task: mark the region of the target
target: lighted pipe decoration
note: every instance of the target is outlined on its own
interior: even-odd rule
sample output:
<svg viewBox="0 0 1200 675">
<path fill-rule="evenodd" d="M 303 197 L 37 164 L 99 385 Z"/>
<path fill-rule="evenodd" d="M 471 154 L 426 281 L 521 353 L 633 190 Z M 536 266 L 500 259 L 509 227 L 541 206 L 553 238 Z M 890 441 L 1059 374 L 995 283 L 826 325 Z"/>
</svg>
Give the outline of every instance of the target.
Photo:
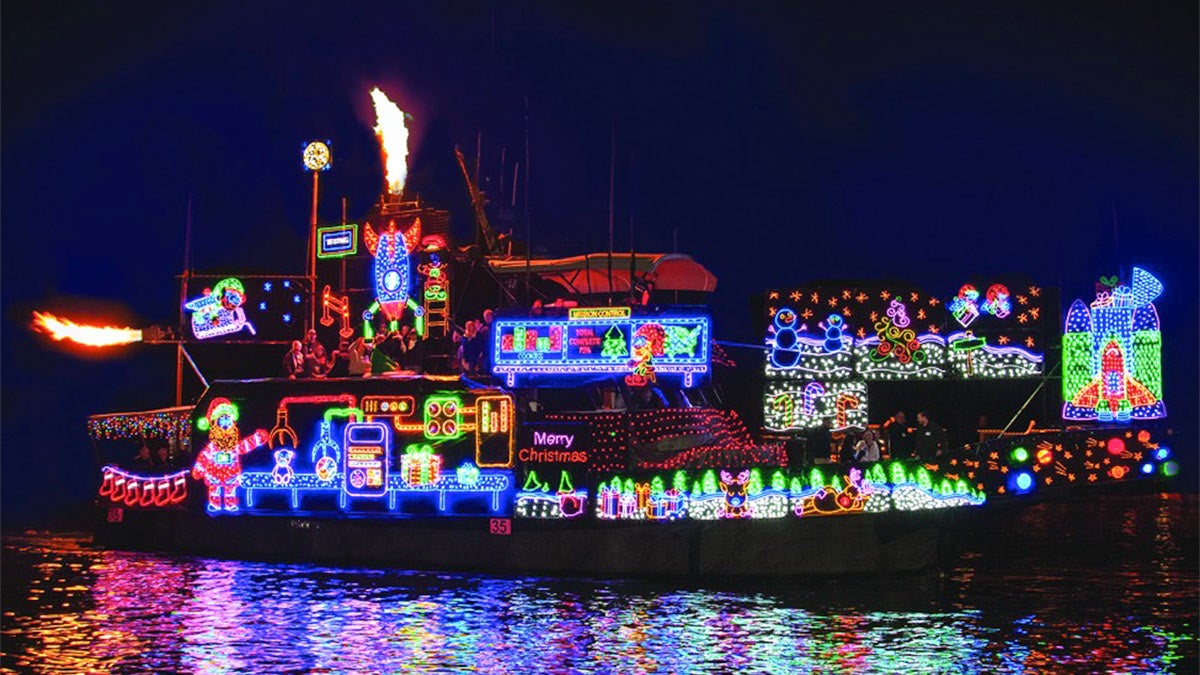
<svg viewBox="0 0 1200 675">
<path fill-rule="evenodd" d="M 350 324 L 349 296 L 333 296 L 330 285 L 326 285 L 323 290 L 322 297 L 322 315 L 319 321 L 322 326 L 328 327 L 333 325 L 335 321 L 332 314 L 336 313 L 341 323 L 338 333 L 341 338 L 348 339 L 355 333 Z"/>
</svg>

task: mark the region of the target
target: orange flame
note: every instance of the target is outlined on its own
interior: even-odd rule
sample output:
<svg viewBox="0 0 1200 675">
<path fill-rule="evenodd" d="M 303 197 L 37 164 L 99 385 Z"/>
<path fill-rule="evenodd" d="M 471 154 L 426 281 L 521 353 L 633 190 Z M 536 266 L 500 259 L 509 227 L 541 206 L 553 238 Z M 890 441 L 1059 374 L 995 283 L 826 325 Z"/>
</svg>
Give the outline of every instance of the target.
<svg viewBox="0 0 1200 675">
<path fill-rule="evenodd" d="M 393 195 L 401 195 L 407 179 L 408 136 L 409 132 L 405 125 L 406 114 L 378 88 L 374 88 L 370 93 L 373 100 L 378 123 L 374 128 L 377 136 L 380 140 L 385 169 L 388 192 Z"/>
<path fill-rule="evenodd" d="M 57 341 L 67 339 L 83 345 L 94 347 L 102 347 L 126 344 L 142 341 L 142 331 L 136 329 L 107 326 L 103 327 L 77 324 L 69 320 L 60 318 L 48 313 L 35 312 L 33 314 L 34 321 L 33 326 L 35 330 L 45 333 Z"/>
</svg>

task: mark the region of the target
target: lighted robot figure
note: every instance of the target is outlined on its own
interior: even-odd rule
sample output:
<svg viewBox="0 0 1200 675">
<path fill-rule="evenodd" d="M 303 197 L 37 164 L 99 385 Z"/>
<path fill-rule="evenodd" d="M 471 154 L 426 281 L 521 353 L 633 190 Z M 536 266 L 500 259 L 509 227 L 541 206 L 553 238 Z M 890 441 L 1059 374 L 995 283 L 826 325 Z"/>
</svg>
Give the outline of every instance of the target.
<svg viewBox="0 0 1200 675">
<path fill-rule="evenodd" d="M 240 456 L 249 452 L 267 443 L 268 433 L 261 428 L 245 438 L 240 438 L 237 424 L 238 416 L 237 407 L 227 399 L 218 397 L 211 402 L 205 417 L 198 421 L 199 428 L 209 433 L 209 443 L 200 451 L 192 470 L 193 478 L 205 481 L 208 491 L 208 507 L 209 512 L 228 511 L 237 511 L 239 507 L 236 489 L 239 485 L 242 472 Z"/>
</svg>

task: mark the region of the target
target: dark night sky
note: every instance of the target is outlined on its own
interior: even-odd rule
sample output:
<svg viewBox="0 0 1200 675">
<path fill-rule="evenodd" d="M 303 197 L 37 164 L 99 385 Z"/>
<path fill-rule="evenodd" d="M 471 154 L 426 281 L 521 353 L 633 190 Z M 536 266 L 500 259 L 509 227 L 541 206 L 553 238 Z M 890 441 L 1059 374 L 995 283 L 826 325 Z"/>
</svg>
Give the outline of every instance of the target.
<svg viewBox="0 0 1200 675">
<path fill-rule="evenodd" d="M 172 394 L 172 354 L 142 345 L 102 358 L 53 345 L 27 329 L 32 308 L 141 326 L 175 321 L 188 197 L 193 198 L 194 264 L 201 270 L 302 272 L 309 180 L 298 160 L 302 141 L 324 137 L 334 141 L 334 169 L 324 177 L 322 218 L 338 218 L 337 196 L 349 198 L 351 220 L 363 216 L 383 182 L 367 91 L 377 84 L 414 116 L 410 184 L 428 200 L 453 209 L 459 227 L 471 222 L 451 148 L 456 142 L 473 155 L 476 133 L 483 132 L 484 174 L 499 178 L 501 148 L 523 154 L 526 98 L 532 161 L 530 205 L 535 246 L 563 255 L 607 247 L 610 132 L 617 132 L 616 247 L 627 248 L 631 212 L 639 250 L 670 251 L 673 238 L 721 279 L 713 304 L 719 338 L 757 341 L 746 300 L 766 288 L 831 277 L 905 278 L 938 288 L 955 288 L 965 275 L 1018 272 L 1063 289 L 1064 300 L 1089 294 L 1095 277 L 1144 265 L 1167 283 L 1159 305 L 1167 338 L 1167 400 L 1180 426 L 1195 426 L 1197 403 L 1197 3 L 1041 3 L 855 4 L 613 3 L 566 8 L 556 3 L 145 3 L 84 2 L 65 5 L 9 0 L 2 13 L 3 338 L 2 491 L 5 520 L 85 501 L 95 477 L 82 420 L 90 412 L 163 405 Z"/>
</svg>

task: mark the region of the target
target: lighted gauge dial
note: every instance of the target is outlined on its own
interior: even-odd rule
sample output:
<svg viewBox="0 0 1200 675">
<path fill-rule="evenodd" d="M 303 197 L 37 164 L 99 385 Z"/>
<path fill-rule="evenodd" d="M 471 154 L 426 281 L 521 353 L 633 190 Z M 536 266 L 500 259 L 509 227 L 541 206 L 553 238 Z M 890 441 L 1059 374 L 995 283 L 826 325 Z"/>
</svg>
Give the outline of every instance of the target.
<svg viewBox="0 0 1200 675">
<path fill-rule="evenodd" d="M 303 162 L 306 168 L 312 171 L 318 171 L 327 170 L 331 162 L 331 151 L 327 144 L 317 141 L 309 143 L 304 149 L 303 154 Z"/>
</svg>

